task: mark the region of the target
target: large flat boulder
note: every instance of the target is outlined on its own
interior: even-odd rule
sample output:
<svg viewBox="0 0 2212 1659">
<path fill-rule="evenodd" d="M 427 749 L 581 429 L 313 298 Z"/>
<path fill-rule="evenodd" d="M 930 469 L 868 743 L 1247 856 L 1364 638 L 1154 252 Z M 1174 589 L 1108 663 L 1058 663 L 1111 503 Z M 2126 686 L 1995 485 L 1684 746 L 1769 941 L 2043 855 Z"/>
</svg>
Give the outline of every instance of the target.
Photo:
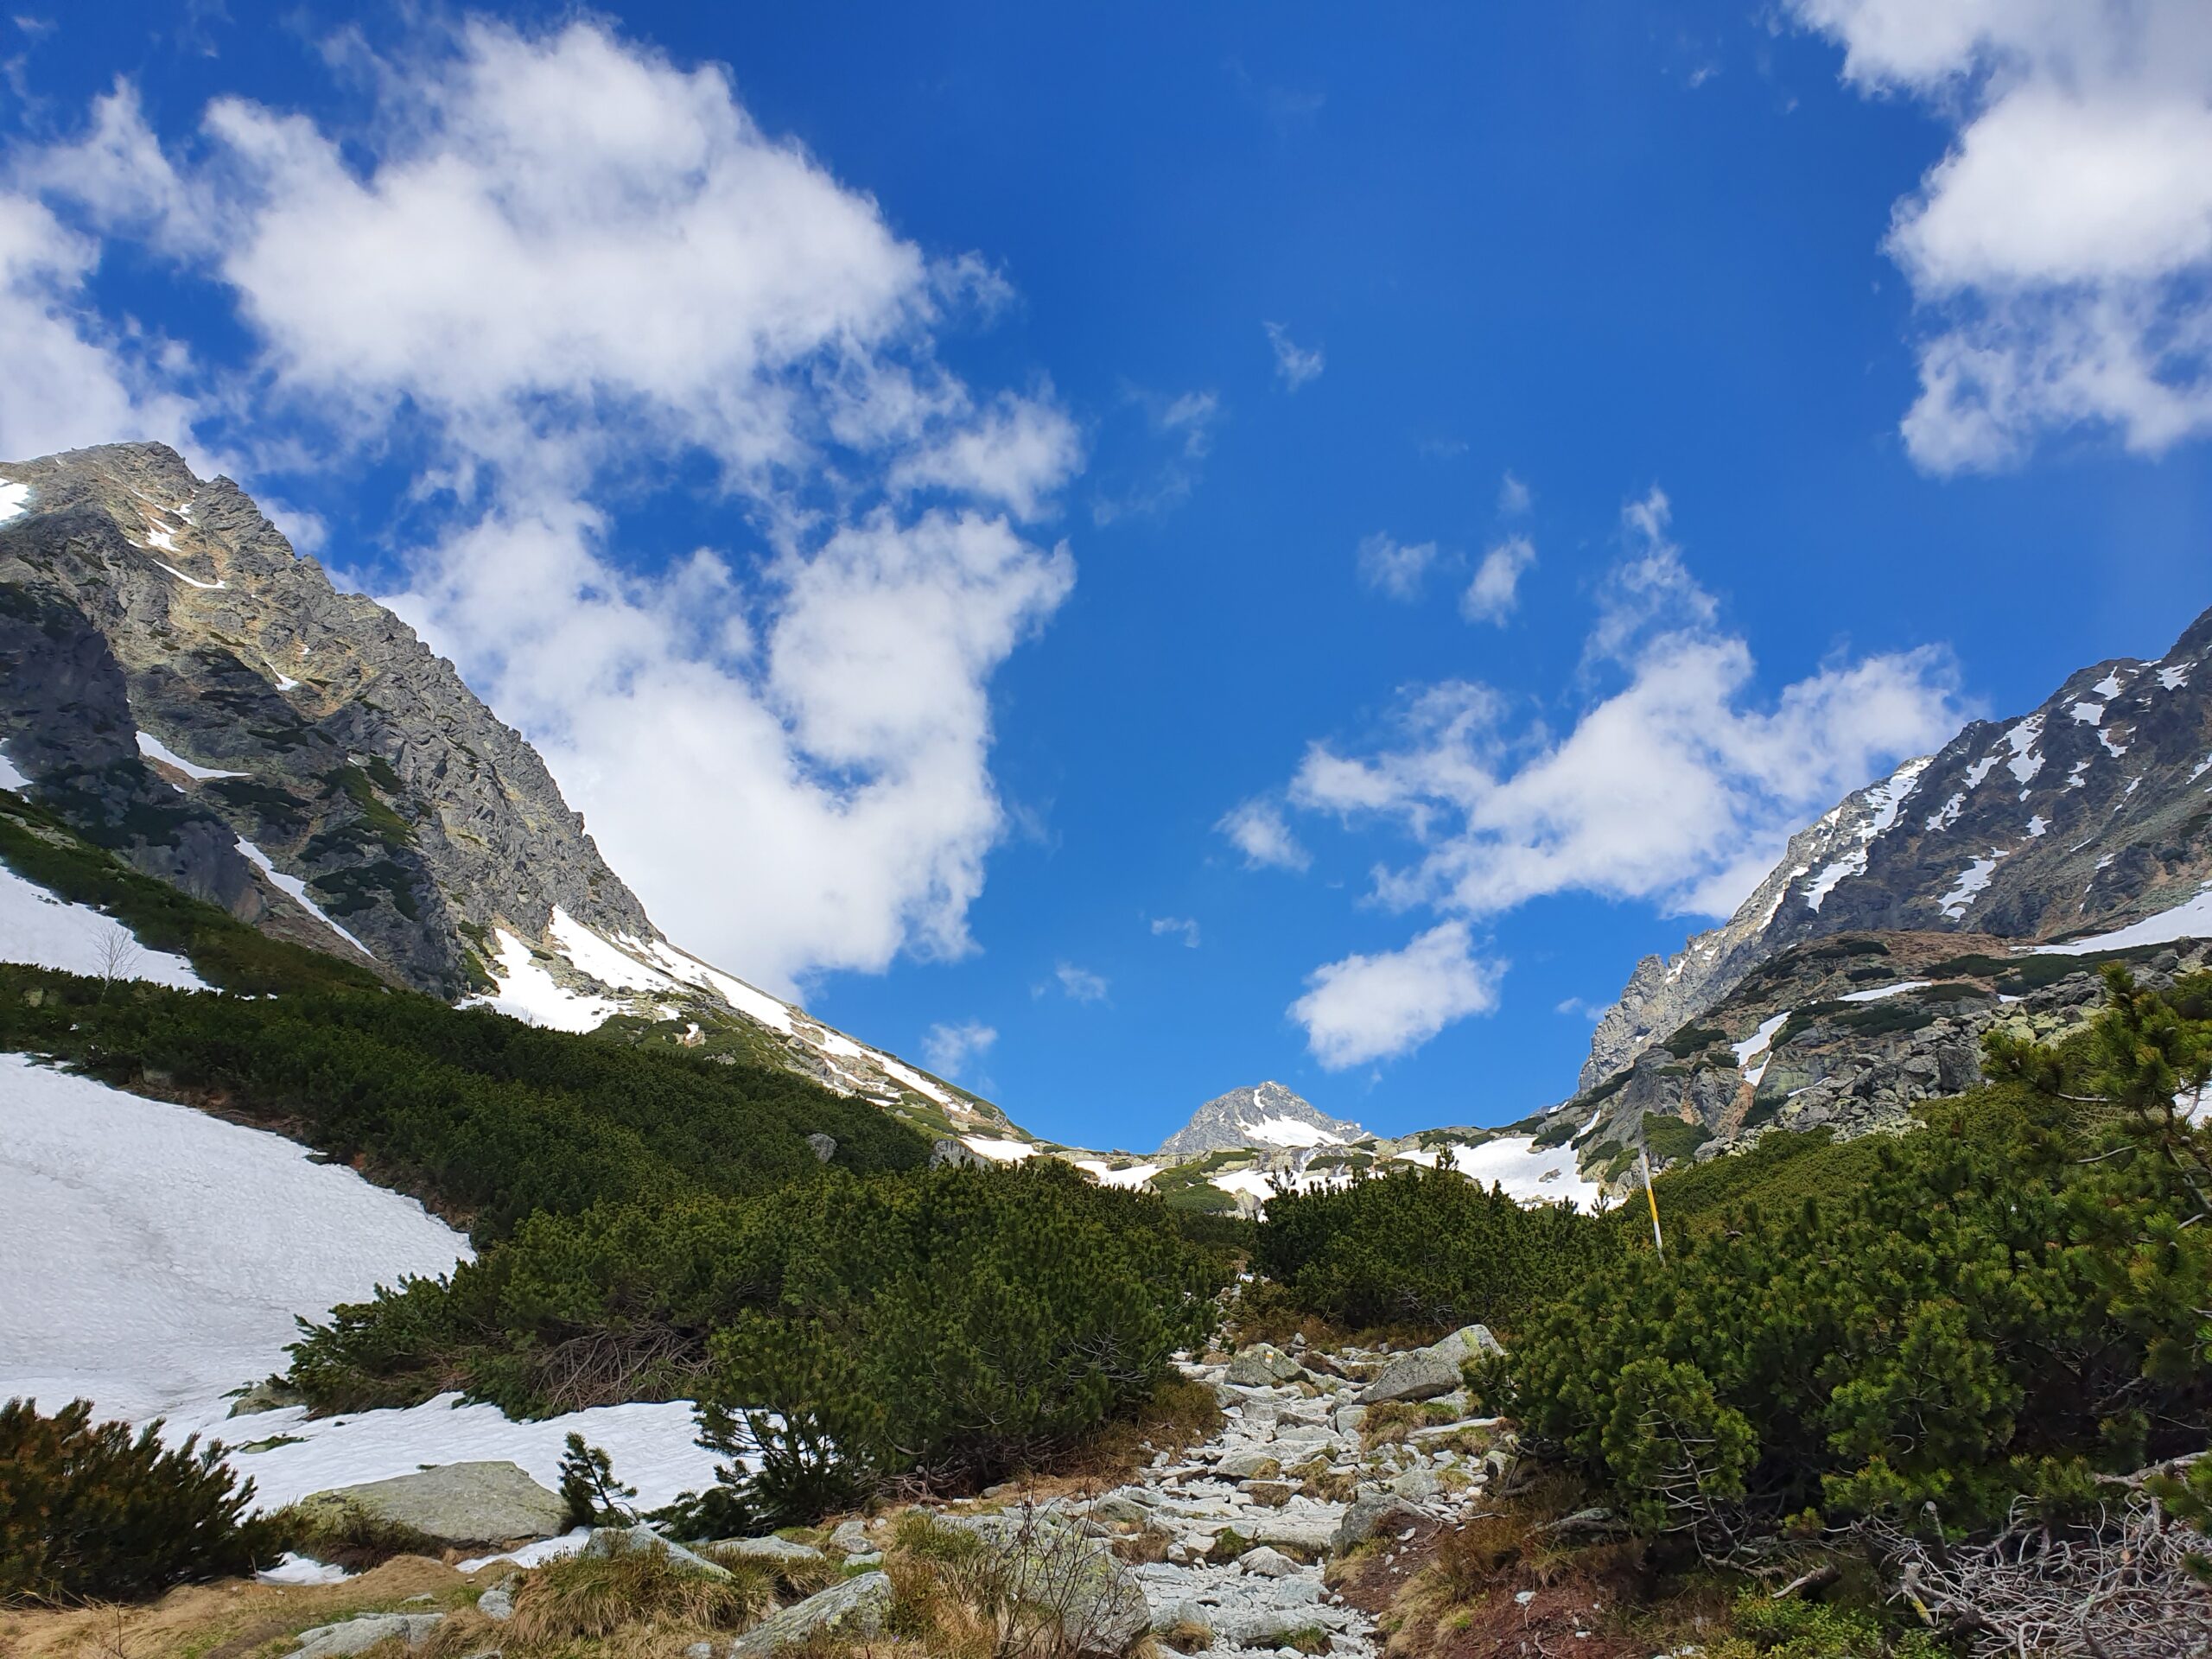
<svg viewBox="0 0 2212 1659">
<path fill-rule="evenodd" d="M 728 1649 L 731 1659 L 756 1659 L 806 1642 L 817 1635 L 869 1637 L 880 1634 L 894 1595 L 889 1577 L 879 1569 L 845 1580 L 817 1594 L 773 1614 L 740 1637 Z"/>
<path fill-rule="evenodd" d="M 302 1631 L 296 1639 L 299 1645 L 286 1659 L 344 1659 L 392 1640 L 404 1641 L 410 1648 L 423 1646 L 443 1621 L 443 1614 L 430 1612 L 412 1614 L 392 1613 L 364 1615 L 340 1622 Z"/>
<path fill-rule="evenodd" d="M 514 1463 L 486 1461 L 452 1464 L 404 1476 L 315 1493 L 300 1501 L 299 1507 L 311 1516 L 338 1522 L 351 1513 L 408 1529 L 439 1547 L 454 1548 L 553 1536 L 565 1530 L 567 1507 L 561 1497 L 539 1484 Z"/>
<path fill-rule="evenodd" d="M 1393 1401 L 1423 1401 L 1452 1394 L 1463 1385 L 1462 1368 L 1471 1358 L 1504 1351 L 1495 1338 L 1484 1325 L 1473 1325 L 1455 1332 L 1438 1343 L 1395 1357 L 1357 1395 L 1357 1402 L 1366 1407 Z"/>
</svg>

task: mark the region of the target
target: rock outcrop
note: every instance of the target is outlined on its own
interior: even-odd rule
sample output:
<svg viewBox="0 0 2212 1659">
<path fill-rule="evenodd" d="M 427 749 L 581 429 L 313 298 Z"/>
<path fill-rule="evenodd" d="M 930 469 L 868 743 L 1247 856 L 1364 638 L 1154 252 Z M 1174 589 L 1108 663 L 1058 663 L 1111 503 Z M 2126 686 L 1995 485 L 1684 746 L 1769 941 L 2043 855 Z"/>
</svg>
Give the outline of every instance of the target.
<svg viewBox="0 0 2212 1659">
<path fill-rule="evenodd" d="M 1694 937 L 1673 957 L 1645 957 L 1596 1030 L 1580 1087 L 1591 1090 L 1719 1002 L 1763 963 L 1806 941 L 1862 931 L 1974 932 L 2010 942 L 2044 942 L 2118 926 L 2190 899 L 2212 879 L 2212 805 L 2205 785 L 2212 766 L 2212 612 L 2205 613 L 2156 662 L 2107 661 L 2075 672 L 2037 709 L 2012 721 L 1973 722 L 1935 755 L 1910 761 L 1888 778 L 1857 791 L 1792 839 L 1782 860 L 1725 925 Z"/>
</svg>

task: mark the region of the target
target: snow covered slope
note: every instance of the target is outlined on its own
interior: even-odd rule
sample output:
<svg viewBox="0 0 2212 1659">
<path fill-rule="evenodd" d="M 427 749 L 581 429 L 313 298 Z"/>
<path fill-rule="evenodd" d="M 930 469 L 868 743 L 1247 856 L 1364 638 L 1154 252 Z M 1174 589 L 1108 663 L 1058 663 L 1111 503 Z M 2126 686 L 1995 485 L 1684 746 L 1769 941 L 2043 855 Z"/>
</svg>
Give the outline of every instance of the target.
<svg viewBox="0 0 2212 1659">
<path fill-rule="evenodd" d="M 29 1396 L 50 1409 L 74 1397 L 91 1398 L 103 1417 L 167 1420 L 173 1438 L 195 1429 L 225 1440 L 233 1465 L 256 1478 L 257 1506 L 272 1509 L 306 1493 L 463 1459 L 511 1459 L 550 1487 L 569 1431 L 607 1448 L 645 1503 L 658 1504 L 711 1482 L 714 1458 L 696 1447 L 690 1402 L 626 1405 L 530 1423 L 512 1422 L 490 1405 L 461 1406 L 451 1395 L 417 1407 L 310 1420 L 297 1408 L 228 1419 L 228 1394 L 284 1369 L 297 1315 L 317 1319 L 407 1274 L 442 1274 L 470 1254 L 467 1241 L 413 1200 L 380 1188 L 282 1138 L 0 1053 L 0 1398 Z"/>
</svg>

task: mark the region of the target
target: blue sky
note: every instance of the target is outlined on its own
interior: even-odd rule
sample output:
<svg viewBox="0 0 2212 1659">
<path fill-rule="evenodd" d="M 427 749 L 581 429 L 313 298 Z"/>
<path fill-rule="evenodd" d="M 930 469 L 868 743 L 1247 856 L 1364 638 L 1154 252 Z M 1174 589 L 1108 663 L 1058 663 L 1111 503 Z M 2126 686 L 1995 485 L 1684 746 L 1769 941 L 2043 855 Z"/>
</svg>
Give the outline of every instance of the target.
<svg viewBox="0 0 2212 1659">
<path fill-rule="evenodd" d="M 327 565 L 398 607 L 543 750 L 613 860 L 671 935 L 871 1039 L 954 1069 L 1035 1131 L 1081 1144 L 1152 1147 L 1209 1096 L 1270 1076 L 1378 1130 L 1510 1121 L 1568 1092 L 1590 1025 L 1637 960 L 1726 912 L 1789 830 L 1972 715 L 2031 705 L 2078 664 L 2158 652 L 2210 601 L 2212 35 L 2190 4 L 1993 9 L 1967 0 L 1795 0 L 1781 5 L 395 8 L 116 2 L 0 23 L 10 168 L 0 205 L 0 325 L 17 345 L 0 436 L 10 456 L 123 435 L 164 436 L 245 482 Z"/>
</svg>

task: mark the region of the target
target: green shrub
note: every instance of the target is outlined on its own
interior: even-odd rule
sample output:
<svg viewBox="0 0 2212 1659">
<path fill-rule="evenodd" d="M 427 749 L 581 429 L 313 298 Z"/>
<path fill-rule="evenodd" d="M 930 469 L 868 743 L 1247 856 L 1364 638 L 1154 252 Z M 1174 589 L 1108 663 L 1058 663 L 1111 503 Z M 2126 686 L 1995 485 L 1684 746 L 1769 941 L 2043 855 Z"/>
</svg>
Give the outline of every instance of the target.
<svg viewBox="0 0 2212 1659">
<path fill-rule="evenodd" d="M 1713 1650 L 1714 1659 L 1942 1659 L 1947 1650 L 1925 1632 L 1910 1630 L 1891 1637 L 1873 1612 L 1829 1605 L 1772 1598 L 1751 1592 L 1738 1600 L 1733 1616 L 1734 1635 Z"/>
<path fill-rule="evenodd" d="M 74 1401 L 50 1417 L 39 1414 L 33 1402 L 17 1399 L 0 1407 L 0 1601 L 149 1600 L 177 1584 L 250 1572 L 277 1554 L 268 1523 L 245 1517 L 253 1491 L 222 1464 L 219 1443 L 200 1446 L 194 1435 L 175 1448 L 163 1446 L 159 1421 L 134 1434 L 125 1423 L 92 1423 L 90 1402 Z"/>
<path fill-rule="evenodd" d="M 843 1506 L 890 1477 L 910 1477 L 937 1486 L 974 1485 L 1068 1450 L 1109 1419 L 1143 1406 L 1169 1370 L 1169 1355 L 1207 1336 L 1222 1276 L 1217 1262 L 1185 1243 L 1158 1199 L 1097 1187 L 1071 1168 L 1040 1163 L 1007 1170 L 938 1169 L 914 1176 L 793 1192 L 775 1231 L 785 1254 L 760 1294 L 715 1332 L 700 1400 L 703 1444 L 763 1459 L 763 1474 L 742 1484 L 758 1512 L 778 1523 Z"/>
<path fill-rule="evenodd" d="M 1643 1141 L 1656 1162 L 1680 1163 L 1688 1161 L 1700 1146 L 1712 1138 L 1712 1131 L 1701 1123 L 1692 1123 L 1666 1114 L 1645 1113 L 1642 1122 Z"/>
<path fill-rule="evenodd" d="M 1334 1190 L 1283 1196 L 1271 1202 L 1255 1247 L 1255 1265 L 1287 1287 L 1300 1307 L 1341 1325 L 1355 1328 L 1399 1324 L 1446 1330 L 1478 1320 L 1512 1327 L 1542 1301 L 1566 1290 L 1617 1247 L 1606 1224 L 1564 1205 L 1523 1206 L 1497 1188 L 1486 1189 L 1452 1171 L 1408 1167 Z"/>
<path fill-rule="evenodd" d="M 1999 1516 L 2014 1494 L 2077 1485 L 2083 1468 L 2118 1471 L 2202 1444 L 2212 1424 L 2212 1375 L 2201 1360 L 2202 1287 L 2212 1272 L 2212 1230 L 2182 1224 L 2195 1207 L 2178 1166 L 2130 1142 L 2100 1161 L 2084 1161 L 2077 1142 L 2009 1113 L 1845 1149 L 1868 1160 L 1864 1185 L 1777 1214 L 1749 1204 L 1721 1229 L 1675 1230 L 1666 1267 L 1646 1250 L 1625 1253 L 1537 1317 L 1510 1357 L 1516 1406 L 1532 1436 L 1607 1484 L 1648 1522 L 1669 1490 L 1620 1434 L 1621 1414 L 1649 1364 L 1665 1361 L 1672 1386 L 1718 1426 L 1738 1418 L 1751 1437 L 1739 1471 L 1745 1509 L 1770 1517 L 1821 1504 L 1840 1515 L 1936 1504 L 1946 1522 L 1970 1524 Z M 1817 1160 L 1811 1147 L 1779 1164 Z"/>
<path fill-rule="evenodd" d="M 118 1084 L 157 1071 L 173 1085 L 221 1092 L 231 1113 L 271 1127 L 447 1212 L 465 1215 L 480 1244 L 501 1236 L 533 1212 L 575 1213 L 604 1202 L 672 1200 L 691 1193 L 754 1192 L 821 1172 L 805 1135 L 824 1130 L 838 1141 L 837 1163 L 861 1170 L 916 1166 L 927 1157 L 924 1142 L 881 1112 L 778 1068 L 715 1060 L 674 1048 L 639 1047 L 527 1026 L 486 1010 L 456 1010 L 424 995 L 383 989 L 366 994 L 302 991 L 276 997 L 213 995 L 135 983 L 124 988 L 37 969 L 0 965 L 0 1049 L 51 1054 Z"/>
</svg>

